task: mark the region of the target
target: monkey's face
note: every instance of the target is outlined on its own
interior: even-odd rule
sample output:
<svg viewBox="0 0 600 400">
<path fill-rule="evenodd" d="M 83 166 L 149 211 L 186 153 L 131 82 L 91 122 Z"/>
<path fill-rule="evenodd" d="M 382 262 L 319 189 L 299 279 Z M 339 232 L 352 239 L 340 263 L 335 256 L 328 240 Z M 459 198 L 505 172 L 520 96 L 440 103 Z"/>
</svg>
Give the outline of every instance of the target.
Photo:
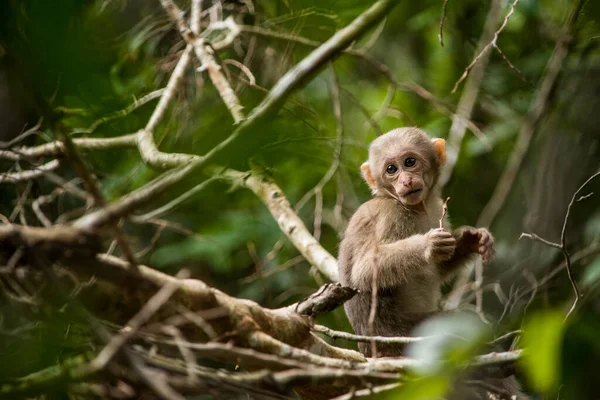
<svg viewBox="0 0 600 400">
<path fill-rule="evenodd" d="M 400 128 L 391 131 L 377 138 L 371 145 L 369 151 L 369 161 L 362 164 L 361 169 L 363 176 L 375 195 L 390 197 L 409 207 L 414 207 L 427 199 L 430 191 L 436 182 L 440 167 L 444 165 L 446 156 L 445 151 L 445 141 L 441 139 L 430 139 L 425 132 L 416 128 Z"/>
<path fill-rule="evenodd" d="M 380 176 L 382 185 L 390 195 L 406 206 L 414 206 L 420 204 L 427 196 L 429 188 L 426 181 L 428 180 L 425 172 L 429 170 L 428 164 L 425 158 L 415 152 L 409 151 L 401 154 L 397 157 L 387 158 L 382 166 L 382 172 Z"/>
</svg>

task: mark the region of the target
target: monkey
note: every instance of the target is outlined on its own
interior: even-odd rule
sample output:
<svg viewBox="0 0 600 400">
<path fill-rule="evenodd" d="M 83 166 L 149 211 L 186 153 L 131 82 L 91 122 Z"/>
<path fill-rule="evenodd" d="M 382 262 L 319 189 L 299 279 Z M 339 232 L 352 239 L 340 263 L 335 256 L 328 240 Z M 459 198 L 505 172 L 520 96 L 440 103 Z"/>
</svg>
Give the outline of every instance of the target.
<svg viewBox="0 0 600 400">
<path fill-rule="evenodd" d="M 395 129 L 375 139 L 369 147 L 368 161 L 361 165 L 362 175 L 371 189 L 374 197 L 360 206 L 351 218 L 339 247 L 338 269 L 341 283 L 359 289 L 359 293 L 343 305 L 349 320 L 356 334 L 382 336 L 408 336 L 416 325 L 439 312 L 438 305 L 441 295 L 441 287 L 457 270 L 479 255 L 484 264 L 490 263 L 495 254 L 493 237 L 487 229 L 467 226 L 452 230 L 447 216 L 442 216 L 443 204 L 438 180 L 440 171 L 445 163 L 445 140 L 431 138 L 421 129 L 413 127 Z M 377 355 L 372 354 L 370 343 L 359 343 L 359 349 L 365 356 L 396 357 L 403 355 L 404 345 L 378 343 L 376 347 Z M 369 321 L 374 283 L 377 290 L 376 314 L 370 330 Z M 469 397 L 455 391 L 451 398 L 489 398 L 479 394 Z"/>
<path fill-rule="evenodd" d="M 443 204 L 438 179 L 440 171 L 445 162 L 445 140 L 431 138 L 419 128 L 399 128 L 380 136 L 370 144 L 368 160 L 361 167 L 362 174 L 375 197 L 360 206 L 351 218 L 339 248 L 339 270 L 341 283 L 359 289 L 359 294 L 345 304 L 346 313 L 356 333 L 361 335 L 396 336 L 408 335 L 414 326 L 426 318 L 438 312 L 438 303 L 441 296 L 440 287 L 455 271 L 479 254 L 485 264 L 494 257 L 494 239 L 486 228 L 462 227 L 452 232 L 446 215 L 442 221 L 443 228 L 439 227 Z M 377 269 L 377 315 L 373 324 L 373 332 L 369 332 L 368 322 L 371 305 L 372 280 L 374 269 Z M 402 356 L 402 347 L 392 345 L 379 345 L 378 356 Z M 371 357 L 369 344 L 362 343 L 359 350 Z"/>
</svg>

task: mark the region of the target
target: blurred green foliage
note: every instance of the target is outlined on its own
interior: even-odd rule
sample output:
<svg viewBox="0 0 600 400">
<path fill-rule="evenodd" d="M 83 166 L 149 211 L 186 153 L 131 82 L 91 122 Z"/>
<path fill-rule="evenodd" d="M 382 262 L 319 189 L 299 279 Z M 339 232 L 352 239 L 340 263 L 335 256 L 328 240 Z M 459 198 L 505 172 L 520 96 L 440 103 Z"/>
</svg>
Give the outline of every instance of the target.
<svg viewBox="0 0 600 400">
<path fill-rule="evenodd" d="M 564 314 L 555 311 L 546 313 L 541 312 L 534 315 L 526 322 L 523 328 L 524 332 L 522 342 L 522 346 L 527 349 L 526 355 L 522 360 L 523 365 L 529 376 L 529 380 L 533 388 L 543 393 L 555 391 L 558 389 L 559 382 L 558 378 L 560 373 L 559 368 L 560 364 L 559 360 L 564 330 Z"/>
<path fill-rule="evenodd" d="M 600 166 L 600 73 L 600 1 L 586 1 L 577 26 L 574 49 L 567 58 L 547 116 L 540 125 L 505 207 L 491 228 L 497 239 L 498 260 L 484 272 L 483 297 L 487 318 L 500 321 L 499 333 L 518 327 L 525 315 L 524 336 L 519 345 L 529 348 L 522 365 L 527 388 L 562 399 L 584 399 L 596 392 L 581 387 L 594 377 L 600 347 L 598 315 L 600 204 L 597 194 L 574 204 L 567 235 L 574 269 L 586 296 L 576 318 L 566 326 L 561 320 L 573 297 L 564 269 L 545 279 L 562 261 L 562 254 L 541 244 L 518 239 L 520 232 L 533 231 L 549 240 L 558 241 L 568 201 L 578 186 Z M 22 114 L 21 120 L 2 131 L 2 141 L 15 137 L 26 123 L 30 126 L 51 109 L 63 109 L 62 122 L 72 129 L 90 127 L 97 119 L 118 111 L 150 92 L 164 86 L 184 45 L 157 1 L 5 0 L 0 6 L 0 94 L 8 99 L 0 104 L 0 119 Z M 262 203 L 250 192 L 215 182 L 163 217 L 171 223 L 157 235 L 157 225 L 127 224 L 126 229 L 136 250 L 147 249 L 141 261 L 171 273 L 188 266 L 197 278 L 230 294 L 254 300 L 267 307 L 287 306 L 313 292 L 323 280 L 303 261 L 270 273 L 298 255 Z M 496 53 L 492 54 L 472 117 L 494 147 L 490 152 L 468 131 L 454 173 L 443 194 L 453 197 L 449 207 L 454 225 L 474 224 L 492 192 L 514 146 L 518 132 L 542 77 L 571 2 L 566 0 L 521 0 L 497 43 L 509 60 L 524 75 L 525 81 Z M 321 243 L 335 256 L 342 231 L 334 218 L 337 203 L 344 221 L 371 195 L 358 174 L 369 142 L 381 131 L 416 124 L 435 137 L 446 137 L 452 121 L 429 102 L 407 90 L 399 90 L 388 108 L 379 112 L 377 121 L 368 121 L 383 105 L 390 85 L 377 69 L 359 57 L 341 55 L 333 64 L 341 90 L 343 141 L 340 169 L 324 188 Z M 383 25 L 355 43 L 355 49 L 369 44 L 368 55 L 387 65 L 396 81 L 420 83 L 439 100 L 455 108 L 462 91 L 451 94 L 452 87 L 472 58 L 487 15 L 490 1 L 450 0 L 447 6 L 443 48 L 438 39 L 442 1 L 400 1 Z M 253 163 L 267 170 L 294 205 L 318 182 L 331 165 L 336 143 L 336 121 L 332 106 L 332 73 L 326 67 L 287 102 L 276 118 L 246 134 L 216 160 L 219 164 L 245 170 Z M 16 376 L 39 369 L 86 345 L 69 317 L 57 318 L 60 312 L 14 306 L 3 296 L 0 311 L 3 317 L 0 352 L 4 356 L 0 376 Z M 203 154 L 232 133 L 234 123 L 206 74 L 189 70 L 166 119 L 156 132 L 161 150 Z M 239 1 L 224 1 L 224 15 L 234 14 L 237 23 L 298 35 L 322 43 L 371 4 L 367 1 L 256 0 L 251 14 Z M 245 85 L 237 67 L 223 64 L 247 113 L 258 104 L 277 79 L 312 50 L 302 44 L 242 32 L 234 45 L 218 53 L 221 60 L 244 61 L 256 79 L 257 86 Z M 101 181 L 107 199 L 114 200 L 149 181 L 159 173 L 144 166 L 135 149 L 85 153 L 85 161 Z M 144 126 L 153 109 L 154 101 L 123 117 L 102 124 L 89 136 L 112 137 L 134 132 Z M 447 377 L 433 375 L 406 386 L 395 399 L 431 398 L 444 389 Z M 10 216 L 24 187 L 0 186 L 0 212 Z M 143 212 L 158 207 L 209 177 L 203 173 L 160 196 Z M 81 205 L 77 200 L 61 197 L 44 209 L 52 219 Z M 319 322 L 336 329 L 351 330 L 341 309 L 319 318 Z M 313 199 L 298 212 L 311 231 L 316 212 Z M 53 183 L 39 179 L 29 188 L 40 195 L 53 191 Z M 30 145 L 54 139 L 48 124 L 44 132 L 25 141 Z M 57 172 L 65 179 L 75 178 L 75 172 L 67 164 Z M 19 337 L 5 333 L 20 326 L 30 327 Z M 586 193 L 599 192 L 600 183 L 594 182 Z M 25 216 L 33 225 L 35 220 L 28 209 Z"/>
</svg>

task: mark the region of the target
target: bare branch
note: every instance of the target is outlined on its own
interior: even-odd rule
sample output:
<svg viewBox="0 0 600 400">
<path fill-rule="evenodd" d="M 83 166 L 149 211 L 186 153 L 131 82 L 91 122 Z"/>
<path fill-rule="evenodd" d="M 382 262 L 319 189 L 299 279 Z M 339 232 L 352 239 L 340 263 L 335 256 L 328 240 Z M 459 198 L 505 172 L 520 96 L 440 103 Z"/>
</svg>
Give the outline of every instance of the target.
<svg viewBox="0 0 600 400">
<path fill-rule="evenodd" d="M 229 169 L 227 169 L 220 174 L 237 186 L 249 188 L 260 198 L 267 207 L 279 225 L 282 231 L 306 259 L 333 282 L 338 282 L 337 260 L 322 247 L 309 232 L 305 225 L 298 216 L 280 188 L 271 180 L 254 172 L 245 173 Z"/>
<path fill-rule="evenodd" d="M 220 317 L 206 320 L 218 334 L 244 331 L 249 335 L 236 335 L 235 340 L 248 349 L 221 343 L 192 343 L 180 338 L 171 341 L 151 338 L 138 329 L 166 299 L 157 295 L 153 296 L 131 321 L 123 332 L 112 339 L 125 347 L 124 337 L 139 333 L 139 337 L 153 343 L 170 345 L 192 350 L 203 357 L 241 365 L 247 368 L 262 367 L 285 371 L 281 373 L 269 371 L 269 375 L 278 382 L 278 387 L 287 389 L 299 385 L 351 383 L 360 387 L 365 383 L 395 383 L 405 369 L 425 364 L 429 361 L 410 359 L 388 359 L 366 360 L 359 353 L 330 346 L 311 334 L 306 318 L 297 314 L 292 306 L 277 310 L 267 310 L 252 302 L 233 298 L 194 279 L 179 279 L 141 265 L 136 269 L 129 268 L 128 263 L 111 256 L 99 255 L 83 263 L 78 258 L 67 257 L 60 260 L 79 276 L 94 275 L 98 279 L 120 285 L 124 282 L 132 282 L 136 288 L 160 287 L 161 296 L 175 294 L 168 304 L 175 304 L 179 301 L 192 302 L 195 306 L 194 311 L 223 309 L 227 318 Z M 183 382 L 191 386 L 197 380 L 189 378 L 190 374 L 199 378 L 198 382 L 225 376 L 188 362 L 184 363 L 128 347 L 123 349 L 128 354 L 130 362 L 134 363 L 137 373 L 156 393 L 169 394 L 171 389 L 185 392 Z M 81 363 L 63 362 L 58 370 L 49 373 L 43 383 L 87 379 L 96 369 L 82 367 Z M 501 353 L 493 353 L 477 357 L 474 364 L 483 366 L 513 362 L 521 355 L 520 351 Z M 223 382 L 244 384 L 247 390 L 255 390 L 265 382 L 260 374 L 231 373 Z M 24 378 L 15 385 L 2 385 L 2 393 L 23 393 L 32 391 L 40 382 Z M 158 367 L 163 371 L 159 382 L 151 386 L 147 381 L 158 377 L 148 366 Z M 180 288 L 181 295 L 167 291 L 167 287 Z M 182 373 L 186 376 L 185 380 L 177 379 Z M 57 228 L 37 229 L 46 232 Z M 249 323 L 252 327 L 250 332 L 246 331 Z M 185 331 L 196 336 L 191 329 Z M 69 232 L 76 233 L 75 229 L 69 228 Z M 128 276 L 137 279 L 123 279 Z M 272 390 L 274 386 L 266 385 Z"/>
<path fill-rule="evenodd" d="M 423 87 L 413 82 L 407 82 L 405 83 L 399 84 L 399 88 L 410 91 L 414 93 L 423 99 L 429 102 L 441 113 L 454 121 L 460 122 L 463 124 L 479 139 L 486 149 L 491 150 L 492 147 L 487 137 L 476 124 L 467 117 L 463 115 L 464 113 L 459 112 L 460 102 L 455 113 L 450 107 L 450 106 L 439 100 L 430 92 Z M 447 151 L 450 151 L 451 146 L 447 146 Z M 470 79 L 465 86 L 468 86 Z M 443 173 L 448 168 L 444 168 Z M 465 93 L 466 89 L 462 92 Z"/>
<path fill-rule="evenodd" d="M 90 363 L 89 367 L 93 371 L 98 371 L 104 368 L 127 341 L 134 336 L 138 329 L 150 319 L 169 299 L 181 286 L 181 280 L 189 277 L 189 270 L 181 270 L 173 280 L 166 282 L 157 293 L 146 302 L 146 303 L 130 321 L 125 326 L 118 335 L 113 336 L 109 342 Z"/>
<path fill-rule="evenodd" d="M 196 35 L 200 34 L 202 14 L 202 0 L 192 0 L 191 13 L 190 21 L 190 25 L 192 32 Z"/>
<path fill-rule="evenodd" d="M 183 12 L 179 10 L 172 0 L 160 0 L 163 7 L 171 19 L 175 21 L 178 28 L 182 36 L 189 46 L 192 46 L 198 59 L 202 65 L 202 69 L 207 71 L 220 96 L 230 112 L 236 124 L 237 124 L 246 118 L 242 112 L 242 107 L 235 93 L 226 78 L 221 71 L 221 67 L 217 64 L 213 55 L 214 49 L 188 28 L 183 18 Z M 195 15 L 194 19 L 199 18 Z M 238 25 L 232 24 L 236 27 Z"/>
<path fill-rule="evenodd" d="M 16 183 L 20 182 L 29 181 L 37 178 L 46 174 L 47 172 L 52 171 L 58 168 L 61 163 L 57 160 L 53 160 L 40 166 L 34 167 L 34 169 L 10 173 L 4 173 L 0 174 L 0 184 L 5 183 Z"/>
<path fill-rule="evenodd" d="M 326 284 L 323 286 L 315 293 L 303 300 L 293 307 L 296 312 L 302 315 L 306 315 L 313 318 L 324 313 L 330 312 L 355 296 L 358 290 L 348 287 L 343 286 L 339 284 Z"/>
<path fill-rule="evenodd" d="M 202 182 L 166 204 L 143 215 L 138 215 L 134 217 L 136 220 L 141 221 L 153 219 L 158 217 L 164 214 L 169 212 L 198 193 L 202 191 L 211 183 L 219 179 L 219 176 L 213 176 Z"/>
<path fill-rule="evenodd" d="M 514 351 L 500 352 L 494 352 L 478 356 L 477 355 L 469 365 L 474 367 L 478 366 L 480 367 L 515 362 L 522 356 L 524 350 L 512 350 Z M 379 371 L 401 371 L 407 368 L 421 367 L 427 364 L 425 361 L 421 360 L 405 358 L 382 358 L 375 360 L 370 360 L 370 364 Z"/>
<path fill-rule="evenodd" d="M 439 228 L 442 229 L 443 229 L 443 225 L 444 219 L 447 213 L 447 204 L 450 199 L 450 197 L 447 197 L 443 204 L 442 209 L 442 213 L 439 222 Z"/>
<path fill-rule="evenodd" d="M 169 105 L 174 97 L 175 92 L 182 81 L 185 71 L 191 60 L 190 56 L 192 51 L 192 46 L 187 46 L 180 58 L 172 74 L 150 119 L 145 128 L 146 131 L 150 132 L 154 132 L 156 128 L 164 116 Z"/>
<path fill-rule="evenodd" d="M 504 60 L 511 70 L 512 69 L 519 76 L 524 83 L 526 83 L 531 86 L 534 87 L 533 83 L 528 80 L 524 75 L 521 70 L 514 65 L 512 63 L 509 59 L 496 43 L 495 42 L 494 47 L 496 50 Z"/>
<path fill-rule="evenodd" d="M 448 0 L 443 1 L 441 17 L 440 19 L 439 30 L 438 38 L 442 47 L 444 46 L 443 39 L 443 32 L 444 24 L 446 17 L 446 11 Z"/>
<path fill-rule="evenodd" d="M 0 141 L 0 149 L 5 149 L 13 147 L 16 144 L 22 141 L 26 138 L 34 134 L 39 133 L 39 129 L 43 121 L 43 118 L 40 118 L 36 124 L 31 128 L 20 134 L 16 137 L 8 142 Z"/>
<path fill-rule="evenodd" d="M 387 391 L 392 390 L 401 386 L 401 383 L 393 383 L 377 386 L 371 387 L 364 389 L 357 390 L 353 390 L 341 396 L 336 397 L 330 400 L 349 400 L 360 397 L 370 396 Z"/>
<path fill-rule="evenodd" d="M 48 228 L 44 228 L 11 224 L 0 224 L 0 242 L 5 244 L 9 243 L 15 246 L 24 246 L 35 251 L 61 251 L 65 248 L 74 250 L 80 248 L 89 252 L 94 253 L 98 249 L 97 238 L 93 235 L 69 226 L 55 225 Z"/>
<path fill-rule="evenodd" d="M 487 53 L 491 46 L 492 46 L 497 42 L 499 34 L 503 31 L 513 13 L 515 8 L 519 1 L 520 0 L 514 0 L 510 5 L 510 9 L 506 16 L 502 24 L 499 29 L 495 32 L 493 37 L 491 41 L 481 50 L 473 60 L 467 67 L 455 85 L 451 93 L 455 93 L 457 89 L 460 84 L 467 76 L 469 72 L 484 54 Z"/>
<path fill-rule="evenodd" d="M 560 244 L 548 241 L 532 233 L 530 234 L 522 233 L 520 238 L 524 237 L 538 241 L 552 247 L 560 249 L 563 254 L 569 280 L 573 289 L 575 296 L 574 301 L 566 316 L 567 319 L 572 313 L 574 311 L 577 304 L 582 295 L 579 290 L 576 280 L 574 279 L 572 270 L 570 256 L 567 249 L 566 238 L 566 230 L 570 214 L 571 208 L 581 192 L 587 184 L 600 175 L 600 170 L 586 180 L 577 190 L 573 195 L 567 209 L 561 232 L 561 240 Z"/>
<path fill-rule="evenodd" d="M 135 145 L 135 134 L 131 134 L 110 138 L 79 138 L 73 139 L 74 145 L 85 150 L 104 150 L 131 147 Z M 23 159 L 22 157 L 35 158 L 49 156 L 58 156 L 64 154 L 64 147 L 60 141 L 56 141 L 33 147 L 23 147 L 14 151 L 21 157 L 18 160 Z M 2 152 L 0 152 L 0 158 L 4 158 Z"/>
<path fill-rule="evenodd" d="M 321 325 L 315 325 L 312 329 L 316 332 L 326 335 L 334 339 L 341 339 L 359 342 L 369 343 L 374 341 L 378 343 L 391 344 L 403 344 L 417 342 L 428 339 L 430 337 L 394 337 L 376 336 L 356 335 L 340 331 L 336 331 Z"/>
<path fill-rule="evenodd" d="M 300 199 L 296 205 L 295 209 L 300 210 L 312 197 L 320 194 L 325 186 L 336 173 L 340 164 L 343 146 L 343 138 L 344 132 L 341 107 L 339 82 L 333 66 L 331 63 L 330 68 L 332 79 L 332 87 L 331 94 L 333 106 L 333 112 L 336 119 L 336 144 L 334 149 L 333 160 L 328 170 L 315 186 Z M 315 213 L 315 233 L 317 230 L 317 213 Z M 322 197 L 321 199 L 321 207 L 322 205 Z"/>
<path fill-rule="evenodd" d="M 140 188 L 133 191 L 125 195 L 118 200 L 83 216 L 73 223 L 78 228 L 91 230 L 96 229 L 122 217 L 132 214 L 138 208 L 146 204 L 173 185 L 180 182 L 189 175 L 197 167 L 198 163 L 190 163 L 186 166 L 168 171 Z"/>
<path fill-rule="evenodd" d="M 65 131 L 65 127 L 59 122 L 56 127 L 55 134 L 63 146 L 65 156 L 73 166 L 77 174 L 83 183 L 93 199 L 95 206 L 104 207 L 107 203 L 106 199 L 95 176 L 89 170 L 80 155 L 71 138 Z M 115 239 L 121 250 L 124 256 L 127 260 L 132 268 L 137 264 L 135 257 L 123 232 L 117 221 L 111 220 L 109 225 L 114 233 Z"/>
<path fill-rule="evenodd" d="M 141 98 L 137 99 L 131 104 L 125 108 L 103 117 L 93 122 L 88 128 L 79 129 L 75 129 L 71 132 L 74 134 L 90 134 L 94 132 L 99 126 L 107 122 L 120 118 L 124 117 L 128 115 L 140 107 L 157 98 L 161 97 L 163 93 L 164 89 L 159 89 L 145 95 Z"/>
<path fill-rule="evenodd" d="M 560 249 L 562 249 L 562 248 L 561 244 L 552 242 L 540 237 L 537 235 L 533 233 L 530 234 L 526 233 L 521 233 L 519 240 L 523 238 L 527 238 L 536 241 L 538 241 L 547 245 L 553 247 Z"/>
</svg>

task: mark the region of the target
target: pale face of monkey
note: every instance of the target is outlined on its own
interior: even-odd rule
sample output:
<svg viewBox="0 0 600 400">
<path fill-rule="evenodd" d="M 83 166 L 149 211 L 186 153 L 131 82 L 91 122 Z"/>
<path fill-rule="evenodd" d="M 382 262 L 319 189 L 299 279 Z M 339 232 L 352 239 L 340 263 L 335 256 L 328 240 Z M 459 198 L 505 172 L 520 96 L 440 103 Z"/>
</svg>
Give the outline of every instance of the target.
<svg viewBox="0 0 600 400">
<path fill-rule="evenodd" d="M 382 135 L 371 144 L 369 152 L 369 161 L 360 166 L 363 176 L 371 188 L 373 193 L 379 196 L 388 196 L 408 207 L 415 207 L 426 200 L 439 172 L 440 167 L 445 163 L 445 141 L 441 139 L 429 139 L 426 133 L 416 128 L 399 128 Z"/>
<path fill-rule="evenodd" d="M 408 150 L 402 153 L 396 157 L 386 158 L 382 166 L 380 178 L 381 184 L 403 204 L 406 206 L 413 206 L 417 205 L 427 198 L 429 186 L 427 173 L 431 168 L 425 158 L 417 152 Z"/>
</svg>

